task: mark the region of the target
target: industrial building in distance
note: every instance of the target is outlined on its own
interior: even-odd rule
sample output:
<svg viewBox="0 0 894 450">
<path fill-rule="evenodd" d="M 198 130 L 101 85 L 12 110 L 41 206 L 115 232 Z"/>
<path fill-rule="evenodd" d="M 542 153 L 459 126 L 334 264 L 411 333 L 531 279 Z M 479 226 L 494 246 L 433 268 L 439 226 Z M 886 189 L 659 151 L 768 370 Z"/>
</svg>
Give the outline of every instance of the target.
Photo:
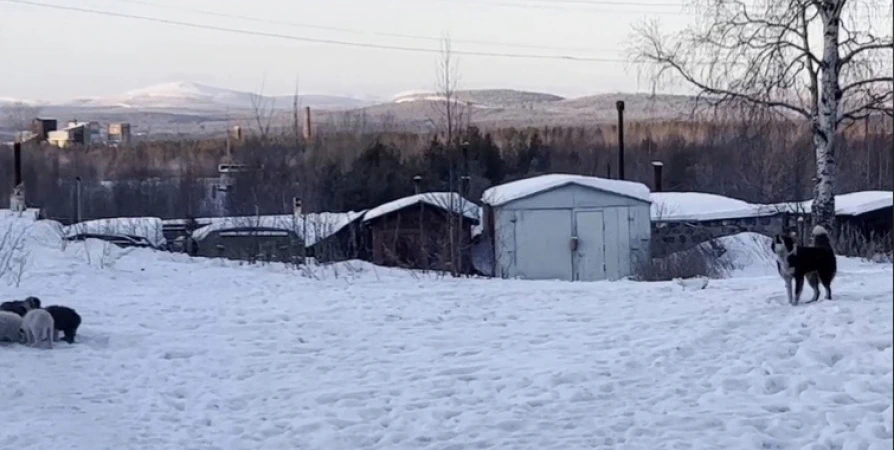
<svg viewBox="0 0 894 450">
<path fill-rule="evenodd" d="M 62 148 L 66 148 L 76 145 L 85 146 L 103 144 L 115 146 L 131 144 L 131 127 L 129 123 L 109 123 L 104 131 L 98 121 L 87 122 L 75 120 L 68 121 L 65 127 L 59 129 L 57 119 L 33 118 L 30 130 L 17 133 L 16 140 L 20 142 L 36 141 L 43 142 Z"/>
</svg>

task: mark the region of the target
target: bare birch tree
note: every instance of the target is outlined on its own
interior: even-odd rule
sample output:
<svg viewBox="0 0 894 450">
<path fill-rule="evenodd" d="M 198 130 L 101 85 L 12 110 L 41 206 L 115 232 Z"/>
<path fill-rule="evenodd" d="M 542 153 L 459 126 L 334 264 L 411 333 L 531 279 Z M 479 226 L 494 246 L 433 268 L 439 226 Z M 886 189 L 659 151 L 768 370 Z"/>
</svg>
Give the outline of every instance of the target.
<svg viewBox="0 0 894 450">
<path fill-rule="evenodd" d="M 696 89 L 700 104 L 770 109 L 788 116 L 799 116 L 805 120 L 811 131 L 816 162 L 816 181 L 814 190 L 813 213 L 815 223 L 830 227 L 835 221 L 836 155 L 836 134 L 849 124 L 875 114 L 892 114 L 892 59 L 894 48 L 891 32 L 891 6 L 868 0 L 698 0 L 696 7 L 701 14 L 696 24 L 677 34 L 665 35 L 654 21 L 636 28 L 634 53 L 638 60 L 651 63 L 656 81 L 669 75 Z"/>
<path fill-rule="evenodd" d="M 449 36 L 445 36 L 442 40 L 440 53 L 436 72 L 437 78 L 437 98 L 433 103 L 437 117 L 437 129 L 444 134 L 445 146 L 449 160 L 448 188 L 450 192 L 461 192 L 460 181 L 461 176 L 456 173 L 461 165 L 457 162 L 455 156 L 462 140 L 462 128 L 464 120 L 464 111 L 457 94 L 457 87 L 459 83 L 458 65 L 452 53 L 452 45 Z M 461 254 L 459 232 L 462 218 L 457 218 L 456 222 L 451 218 L 449 230 L 449 238 L 452 269 L 454 275 L 458 275 L 461 263 Z M 448 205 L 451 211 L 463 208 L 463 200 L 459 199 L 460 205 Z"/>
<path fill-rule="evenodd" d="M 271 97 L 265 97 L 264 92 L 266 77 L 265 77 L 257 94 L 252 93 L 249 97 L 254 120 L 257 127 L 260 139 L 262 145 L 266 145 L 269 137 L 272 120 L 275 112 L 275 99 Z"/>
</svg>

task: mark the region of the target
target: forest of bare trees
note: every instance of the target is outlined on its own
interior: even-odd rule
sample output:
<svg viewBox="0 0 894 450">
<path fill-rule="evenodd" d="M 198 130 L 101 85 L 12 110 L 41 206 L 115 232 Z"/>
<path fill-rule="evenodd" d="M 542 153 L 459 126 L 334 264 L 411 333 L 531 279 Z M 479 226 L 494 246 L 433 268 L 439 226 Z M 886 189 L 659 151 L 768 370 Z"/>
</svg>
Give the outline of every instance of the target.
<svg viewBox="0 0 894 450">
<path fill-rule="evenodd" d="M 63 149 L 25 144 L 23 165 L 29 205 L 44 207 L 47 216 L 68 222 L 76 217 L 77 176 L 81 179 L 82 219 L 119 216 L 196 217 L 215 215 L 220 193 L 211 188 L 219 181 L 218 164 L 231 160 L 255 169 L 233 176 L 231 189 L 223 195 L 227 214 L 261 214 L 291 212 L 293 196 L 302 198 L 306 211 L 343 211 L 367 208 L 414 193 L 414 176 L 421 176 L 420 186 L 423 191 L 458 190 L 457 174 L 469 176 L 467 197 L 475 202 L 488 186 L 547 172 L 571 173 L 613 177 L 617 174 L 616 127 L 605 125 L 585 128 L 478 129 L 462 127 L 455 145 L 445 145 L 444 135 L 343 133 L 316 135 L 311 143 L 288 136 L 247 137 L 243 142 L 233 143 L 229 158 L 225 139 L 144 142 L 130 148 L 95 147 Z M 626 178 L 652 185 L 651 160 L 664 161 L 664 191 L 706 191 L 760 203 L 813 198 L 815 167 L 811 131 L 796 122 L 770 118 L 743 123 L 679 122 L 667 123 L 629 123 L 626 128 Z M 892 188 L 892 126 L 888 119 L 876 118 L 841 130 L 837 142 L 839 192 Z M 5 148 L 0 153 L 0 196 L 8 199 L 13 179 L 12 150 Z"/>
</svg>

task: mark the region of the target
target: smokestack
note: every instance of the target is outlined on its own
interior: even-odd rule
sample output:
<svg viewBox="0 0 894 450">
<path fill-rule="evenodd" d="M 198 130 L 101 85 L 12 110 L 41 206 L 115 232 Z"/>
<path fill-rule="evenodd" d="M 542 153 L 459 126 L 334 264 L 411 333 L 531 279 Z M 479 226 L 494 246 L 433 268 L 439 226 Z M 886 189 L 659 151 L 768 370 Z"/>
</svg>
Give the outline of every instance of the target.
<svg viewBox="0 0 894 450">
<path fill-rule="evenodd" d="M 305 140 L 309 141 L 312 137 L 312 125 L 311 110 L 310 106 L 305 106 L 305 115 L 304 128 L 303 132 Z"/>
<path fill-rule="evenodd" d="M 652 161 L 653 171 L 653 184 L 654 192 L 663 192 L 663 163 L 659 161 Z"/>
<path fill-rule="evenodd" d="M 623 127 L 624 123 L 623 114 L 625 105 L 624 101 L 616 101 L 616 106 L 618 113 L 618 142 L 619 150 L 618 159 L 618 175 L 620 180 L 625 180 L 624 143 Z"/>
<path fill-rule="evenodd" d="M 419 195 L 420 191 L 420 186 L 422 178 L 420 175 L 417 175 L 413 177 L 414 188 L 415 194 Z"/>
<path fill-rule="evenodd" d="M 23 181 L 22 176 L 21 151 L 21 143 L 16 142 L 13 149 L 14 155 L 14 186 L 16 187 L 22 184 Z"/>
</svg>

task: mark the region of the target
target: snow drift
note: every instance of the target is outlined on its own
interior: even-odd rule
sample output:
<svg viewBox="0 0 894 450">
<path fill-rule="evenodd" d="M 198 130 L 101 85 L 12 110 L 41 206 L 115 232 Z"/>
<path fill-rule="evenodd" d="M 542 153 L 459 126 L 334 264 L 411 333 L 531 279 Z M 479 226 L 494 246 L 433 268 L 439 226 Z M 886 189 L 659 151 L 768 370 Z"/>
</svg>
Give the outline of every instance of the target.
<svg viewBox="0 0 894 450">
<path fill-rule="evenodd" d="M 891 448 L 894 416 L 892 376 L 892 266 L 842 259 L 835 301 L 788 307 L 778 275 L 713 280 L 703 289 L 689 290 L 675 283 L 598 282 L 592 283 L 458 279 L 379 268 L 363 263 L 336 264 L 309 276 L 278 264 L 252 266 L 141 249 L 121 253 L 115 265 L 100 269 L 61 245 L 61 229 L 47 222 L 0 219 L 0 230 L 11 225 L 26 230 L 33 264 L 18 287 L 3 284 L 4 297 L 39 296 L 45 303 L 70 305 L 83 316 L 78 343 L 43 352 L 18 345 L 5 346 L 0 415 L 4 445 L 21 450 L 125 448 L 328 449 L 508 448 L 751 449 Z"/>
</svg>

